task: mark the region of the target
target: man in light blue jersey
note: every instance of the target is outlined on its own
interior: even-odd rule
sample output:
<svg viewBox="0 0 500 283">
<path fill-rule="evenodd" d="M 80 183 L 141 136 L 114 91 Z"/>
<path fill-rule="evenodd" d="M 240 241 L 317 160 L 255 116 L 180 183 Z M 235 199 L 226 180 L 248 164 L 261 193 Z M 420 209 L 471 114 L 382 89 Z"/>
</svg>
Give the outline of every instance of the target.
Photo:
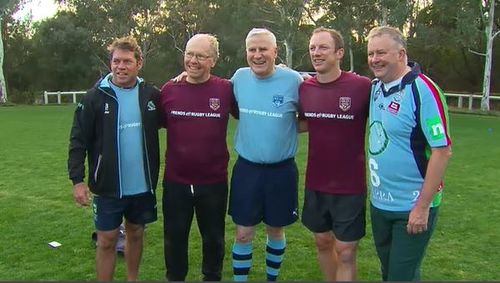
<svg viewBox="0 0 500 283">
<path fill-rule="evenodd" d="M 286 245 L 284 227 L 295 222 L 298 218 L 298 172 L 294 159 L 297 149 L 297 121 L 298 89 L 302 79 L 298 72 L 285 68 L 276 68 L 275 63 L 278 51 L 274 34 L 267 29 L 255 28 L 248 33 L 246 40 L 246 54 L 249 67 L 238 69 L 231 79 L 235 96 L 239 106 L 240 117 L 236 136 L 235 147 L 239 157 L 234 167 L 231 182 L 229 213 L 236 225 L 236 237 L 233 247 L 233 268 L 235 281 L 246 281 L 252 264 L 253 243 L 256 227 L 261 221 L 265 223 L 267 231 L 266 262 L 267 280 L 274 281 L 278 276 Z"/>
<path fill-rule="evenodd" d="M 448 161 L 451 156 L 451 143 L 446 102 L 442 90 L 430 79 L 422 73 L 416 63 L 408 63 L 405 39 L 398 29 L 383 26 L 372 29 L 368 36 L 368 64 L 376 78 L 372 83 L 369 119 L 369 159 L 371 198 L 371 217 L 374 241 L 381 264 L 382 277 L 383 281 L 420 281 L 420 266 L 437 220 L 438 210 L 442 198 L 443 180 Z"/>
</svg>

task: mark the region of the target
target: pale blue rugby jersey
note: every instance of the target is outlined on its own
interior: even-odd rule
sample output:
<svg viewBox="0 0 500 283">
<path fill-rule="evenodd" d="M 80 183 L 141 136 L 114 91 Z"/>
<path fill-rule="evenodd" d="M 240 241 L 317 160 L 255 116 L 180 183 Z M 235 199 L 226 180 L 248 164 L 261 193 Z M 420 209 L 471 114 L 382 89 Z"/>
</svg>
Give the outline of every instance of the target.
<svg viewBox="0 0 500 283">
<path fill-rule="evenodd" d="M 416 63 L 411 72 L 404 76 L 401 83 L 386 91 L 382 88 L 382 82 L 377 80 L 373 81 L 370 103 L 369 128 L 369 159 L 368 163 L 370 175 L 371 202 L 376 208 L 392 211 L 410 211 L 413 207 L 420 194 L 432 148 L 445 147 L 451 144 L 448 123 L 448 111 L 444 95 L 441 89 L 427 77 L 421 73 Z M 433 202 L 431 206 L 439 206 L 442 195 L 441 186 Z"/>
<path fill-rule="evenodd" d="M 294 157 L 297 151 L 297 120 L 296 115 L 298 107 L 298 91 L 302 78 L 298 73 L 290 69 L 277 67 L 275 73 L 268 78 L 262 79 L 257 78 L 248 66 L 237 70 L 231 79 L 233 86 L 234 94 L 239 106 L 239 122 L 235 139 L 235 149 L 240 156 L 255 163 L 276 163 Z"/>
</svg>

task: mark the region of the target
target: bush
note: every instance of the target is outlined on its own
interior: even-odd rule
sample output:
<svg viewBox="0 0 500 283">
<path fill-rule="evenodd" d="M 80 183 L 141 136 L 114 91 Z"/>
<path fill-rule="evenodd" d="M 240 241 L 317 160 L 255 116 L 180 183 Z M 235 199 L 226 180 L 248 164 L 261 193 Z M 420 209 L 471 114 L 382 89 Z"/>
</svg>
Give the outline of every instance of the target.
<svg viewBox="0 0 500 283">
<path fill-rule="evenodd" d="M 8 100 L 13 103 L 20 104 L 34 104 L 36 98 L 36 94 L 35 92 L 27 91 L 23 91 L 13 90 L 9 92 L 8 96 Z"/>
</svg>

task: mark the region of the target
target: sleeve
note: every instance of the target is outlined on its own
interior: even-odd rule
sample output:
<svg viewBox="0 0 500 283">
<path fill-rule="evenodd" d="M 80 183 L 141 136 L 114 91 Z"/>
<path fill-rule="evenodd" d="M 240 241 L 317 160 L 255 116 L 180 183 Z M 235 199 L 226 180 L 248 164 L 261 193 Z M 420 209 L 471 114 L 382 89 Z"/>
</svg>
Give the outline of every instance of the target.
<svg viewBox="0 0 500 283">
<path fill-rule="evenodd" d="M 303 96 L 304 90 L 304 83 L 302 83 L 299 87 L 299 95 L 298 112 L 298 119 L 302 121 L 302 120 L 306 120 L 303 109 L 302 104 L 303 106 L 302 94 Z"/>
<path fill-rule="evenodd" d="M 160 109 L 159 114 L 159 121 L 160 127 L 167 128 L 167 118 L 168 116 L 166 112 L 167 111 L 166 102 L 167 95 L 168 91 L 168 82 L 162 86 L 160 93 L 159 91 L 159 104 L 158 104 Z"/>
<path fill-rule="evenodd" d="M 433 148 L 451 146 L 451 140 L 449 132 L 449 124 L 448 111 L 444 94 L 440 88 L 432 81 L 424 75 L 420 75 L 421 79 L 416 85 L 417 88 L 420 95 L 420 125 L 428 143 Z"/>
<path fill-rule="evenodd" d="M 230 94 L 231 100 L 231 110 L 230 112 L 232 116 L 236 119 L 239 119 L 239 107 L 236 99 L 234 93 L 233 86 L 230 80 L 229 83 Z"/>
<path fill-rule="evenodd" d="M 92 108 L 91 99 L 91 94 L 88 92 L 78 104 L 75 111 L 69 140 L 68 163 L 68 171 L 69 177 L 72 181 L 73 185 L 84 181 L 85 171 L 85 161 L 87 153 L 93 137 L 95 119 L 95 115 Z"/>
</svg>

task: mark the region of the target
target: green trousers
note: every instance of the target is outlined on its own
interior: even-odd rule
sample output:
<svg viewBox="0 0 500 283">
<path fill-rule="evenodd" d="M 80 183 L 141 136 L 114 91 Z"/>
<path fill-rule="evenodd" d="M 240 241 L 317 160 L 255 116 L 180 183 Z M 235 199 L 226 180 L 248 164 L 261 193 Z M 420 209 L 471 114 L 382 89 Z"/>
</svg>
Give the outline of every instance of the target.
<svg viewBox="0 0 500 283">
<path fill-rule="evenodd" d="M 393 212 L 379 209 L 371 205 L 371 217 L 373 236 L 377 253 L 381 263 L 382 280 L 387 281 L 420 281 L 420 266 L 430 239 L 436 225 L 438 213 L 438 207 L 430 209 L 428 225 L 428 230 L 423 233 L 413 235 L 407 234 L 407 225 L 409 216 L 409 212 Z"/>
</svg>

